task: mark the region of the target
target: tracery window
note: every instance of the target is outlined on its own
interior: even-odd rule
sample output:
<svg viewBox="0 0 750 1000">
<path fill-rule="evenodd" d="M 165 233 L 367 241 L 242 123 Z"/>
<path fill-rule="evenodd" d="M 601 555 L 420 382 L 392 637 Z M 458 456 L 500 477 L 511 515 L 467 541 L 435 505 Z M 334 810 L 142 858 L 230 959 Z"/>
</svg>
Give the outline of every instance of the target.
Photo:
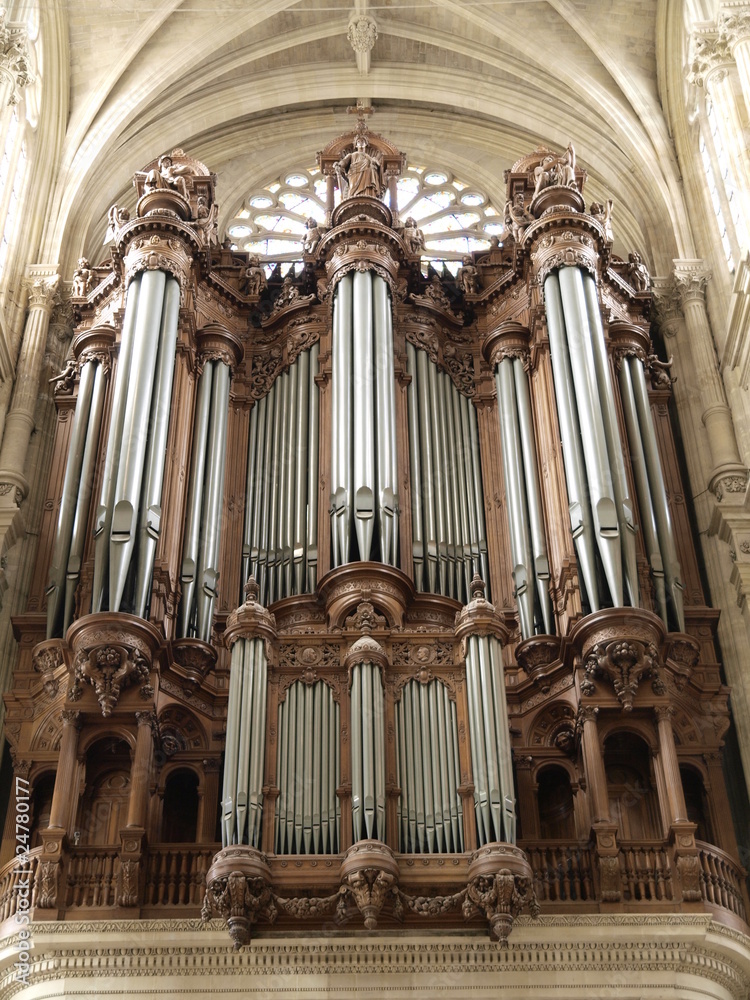
<svg viewBox="0 0 750 1000">
<path fill-rule="evenodd" d="M 748 239 L 729 157 L 722 140 L 717 118 L 717 114 L 710 96 L 706 94 L 704 98 L 702 121 L 699 136 L 699 150 L 727 266 L 732 273 L 735 269 L 735 262 Z"/>
<path fill-rule="evenodd" d="M 409 163 L 397 184 L 399 213 L 402 221 L 412 216 L 424 233 L 426 249 L 422 259 L 425 273 L 430 262 L 437 267 L 443 263 L 454 276 L 461 265 L 461 258 L 470 252 L 489 249 L 491 236 L 501 238 L 505 229 L 501 214 L 483 191 L 457 178 L 448 170 Z M 318 224 L 324 224 L 326 215 L 326 181 L 317 167 L 292 170 L 249 194 L 238 213 L 228 225 L 227 234 L 235 249 L 243 250 L 281 262 L 282 276 L 292 269 L 302 271 L 302 244 L 308 218 L 314 218 Z M 336 191 L 335 204 L 340 201 L 340 193 Z M 265 268 L 269 274 L 272 268 L 269 263 Z"/>
</svg>

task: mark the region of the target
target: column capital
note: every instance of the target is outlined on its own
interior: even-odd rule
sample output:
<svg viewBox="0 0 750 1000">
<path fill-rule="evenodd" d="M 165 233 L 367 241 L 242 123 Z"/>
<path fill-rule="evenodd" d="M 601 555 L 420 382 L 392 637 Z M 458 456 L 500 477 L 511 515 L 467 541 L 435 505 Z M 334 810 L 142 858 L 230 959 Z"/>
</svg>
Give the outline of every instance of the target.
<svg viewBox="0 0 750 1000">
<path fill-rule="evenodd" d="M 13 106 L 20 102 L 22 89 L 34 81 L 30 71 L 28 55 L 28 40 L 26 28 L 23 24 L 8 22 L 5 8 L 0 7 L 0 81 L 5 81 L 8 85 L 7 106 Z"/>
<path fill-rule="evenodd" d="M 706 286 L 712 275 L 712 271 L 707 267 L 702 259 L 673 259 L 675 288 L 679 298 L 682 308 L 691 302 L 698 301 L 704 304 Z"/>
<path fill-rule="evenodd" d="M 695 30 L 691 38 L 692 48 L 692 58 L 686 69 L 686 74 L 688 82 L 702 88 L 706 87 L 710 78 L 719 72 L 726 73 L 734 63 L 730 46 L 726 38 L 712 26 L 709 30 L 704 28 Z"/>
<path fill-rule="evenodd" d="M 80 729 L 82 725 L 82 713 L 77 710 L 63 710 L 61 713 L 62 722 L 64 727 L 68 726 L 76 729 Z"/>
<path fill-rule="evenodd" d="M 670 338 L 676 335 L 681 313 L 680 294 L 677 287 L 677 283 L 673 274 L 663 276 L 653 276 L 651 283 L 651 290 L 653 297 L 654 317 L 659 326 L 664 337 Z"/>
<path fill-rule="evenodd" d="M 731 50 L 742 41 L 750 40 L 750 4 L 744 0 L 731 0 L 721 5 L 719 17 L 719 28 L 722 39 Z"/>
<path fill-rule="evenodd" d="M 675 714 L 675 708 L 670 705 L 666 706 L 657 706 L 653 709 L 658 722 L 671 722 L 671 721 Z"/>
<path fill-rule="evenodd" d="M 30 309 L 39 309 L 50 315 L 57 302 L 57 294 L 60 277 L 57 265 L 29 265 L 23 279 L 23 283 L 29 293 L 28 304 Z"/>
</svg>

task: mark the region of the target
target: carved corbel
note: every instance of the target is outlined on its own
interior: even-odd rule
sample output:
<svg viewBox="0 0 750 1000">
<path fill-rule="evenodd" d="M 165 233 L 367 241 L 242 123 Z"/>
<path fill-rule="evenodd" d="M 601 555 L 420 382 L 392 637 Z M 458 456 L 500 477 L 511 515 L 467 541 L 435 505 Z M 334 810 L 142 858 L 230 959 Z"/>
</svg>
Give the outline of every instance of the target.
<svg viewBox="0 0 750 1000">
<path fill-rule="evenodd" d="M 151 698 L 154 693 L 150 680 L 150 663 L 143 651 L 137 646 L 114 643 L 102 645 L 90 650 L 80 650 L 76 655 L 73 666 L 74 680 L 68 691 L 68 700 L 78 701 L 83 693 L 83 685 L 87 683 L 94 687 L 104 717 L 111 715 L 118 702 L 122 690 L 133 684 L 139 684 L 141 697 L 145 699 Z"/>
<path fill-rule="evenodd" d="M 592 695 L 595 689 L 594 678 L 600 676 L 607 678 L 611 683 L 624 711 L 632 711 L 634 698 L 641 680 L 650 676 L 656 684 L 663 686 L 659 672 L 658 651 L 654 643 L 644 643 L 633 640 L 617 639 L 608 643 L 597 643 L 590 652 L 585 663 L 585 675 L 581 682 L 581 689 L 585 695 Z"/>
<path fill-rule="evenodd" d="M 64 662 L 61 639 L 54 639 L 39 644 L 34 650 L 32 657 L 32 661 L 35 671 L 41 674 L 43 686 L 47 696 L 51 699 L 57 695 L 59 688 L 59 679 L 55 675 Z"/>
<path fill-rule="evenodd" d="M 399 904 L 398 883 L 398 865 L 390 849 L 380 842 L 373 840 L 364 840 L 356 843 L 347 851 L 341 866 L 341 899 L 339 903 L 339 911 L 343 910 L 345 903 L 344 897 L 351 898 L 364 918 L 365 929 L 372 930 L 377 927 L 377 921 L 384 905 L 390 899 Z"/>
<path fill-rule="evenodd" d="M 473 855 L 469 868 L 469 878 L 463 906 L 464 919 L 469 919 L 480 913 L 490 924 L 491 932 L 501 945 L 506 943 L 515 919 L 527 906 L 533 918 L 538 917 L 540 910 L 533 883 L 533 872 L 523 852 L 511 844 L 487 844 Z"/>
<path fill-rule="evenodd" d="M 249 943 L 254 925 L 263 917 L 271 923 L 275 922 L 278 912 L 270 884 L 270 870 L 263 855 L 250 846 L 235 845 L 218 852 L 206 876 L 206 891 L 201 912 L 201 920 L 205 923 L 212 917 L 220 917 L 225 920 L 236 950 Z"/>
</svg>

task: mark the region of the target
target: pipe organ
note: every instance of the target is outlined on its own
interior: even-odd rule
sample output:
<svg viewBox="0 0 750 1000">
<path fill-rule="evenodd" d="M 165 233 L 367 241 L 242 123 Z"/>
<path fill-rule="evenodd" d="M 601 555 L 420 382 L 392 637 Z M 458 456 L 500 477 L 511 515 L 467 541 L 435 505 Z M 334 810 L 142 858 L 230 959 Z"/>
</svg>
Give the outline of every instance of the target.
<svg viewBox="0 0 750 1000">
<path fill-rule="evenodd" d="M 64 911 L 78 843 L 74 841 L 77 750 L 115 733 L 132 735 L 134 758 L 129 822 L 118 832 L 116 905 L 136 912 L 160 821 L 147 789 L 180 766 L 203 774 L 200 843 L 212 843 L 214 815 L 222 838 L 205 878 L 204 916 L 223 915 L 238 946 L 272 922 L 317 921 L 485 921 L 502 938 L 542 883 L 525 847 L 540 833 L 535 790 L 539 771 L 554 765 L 576 791 L 575 823 L 595 866 L 592 885 L 607 903 L 625 901 L 618 825 L 609 813 L 602 739 L 630 718 L 653 737 L 658 775 L 679 773 L 671 724 L 710 708 L 712 723 L 691 740 L 706 754 L 718 752 L 728 708 L 711 645 L 717 618 L 705 606 L 666 408 L 671 380 L 649 341 L 649 295 L 616 253 L 597 205 L 587 212 L 573 154 L 537 150 L 507 171 L 509 217 L 506 237 L 464 259 L 458 282 L 432 268 L 424 277 L 420 249 L 384 197 L 404 168 L 403 154 L 361 121 L 318 154 L 329 195 L 327 219 L 294 272 L 265 267 L 217 239 L 214 175 L 180 149 L 136 175 L 137 211 L 116 228 L 112 253 L 74 306 L 78 322 L 69 366 L 58 381 L 57 449 L 29 610 L 19 617 L 19 682 L 6 701 L 16 759 L 34 760 L 36 716 L 29 699 L 46 699 L 45 725 L 64 717 L 50 825 L 40 832 L 45 891 L 40 911 Z M 700 898 L 694 828 L 671 784 L 663 834 L 687 903 Z"/>
</svg>

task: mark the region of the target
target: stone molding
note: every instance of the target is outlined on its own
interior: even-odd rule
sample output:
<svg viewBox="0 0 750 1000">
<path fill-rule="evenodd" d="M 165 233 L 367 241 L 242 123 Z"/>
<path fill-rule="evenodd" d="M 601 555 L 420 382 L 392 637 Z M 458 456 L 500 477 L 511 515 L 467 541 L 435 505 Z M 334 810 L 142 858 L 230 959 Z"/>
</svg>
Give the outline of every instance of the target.
<svg viewBox="0 0 750 1000">
<path fill-rule="evenodd" d="M 500 948 L 484 934 L 407 934 L 390 932 L 328 937 L 303 931 L 278 938 L 278 931 L 259 936 L 241 952 L 235 952 L 220 919 L 201 926 L 199 920 L 137 920 L 38 922 L 29 927 L 34 944 L 28 988 L 12 983 L 18 934 L 5 938 L 6 954 L 0 986 L 2 996 L 31 997 L 41 982 L 76 980 L 79 995 L 86 996 L 83 980 L 90 981 L 90 997 L 122 996 L 125 980 L 132 979 L 134 993 L 147 979 L 151 995 L 170 997 L 180 990 L 177 983 L 208 998 L 235 995 L 242 976 L 242 995 L 299 997 L 321 994 L 371 995 L 372 988 L 407 988 L 412 995 L 437 996 L 466 996 L 487 996 L 489 974 L 494 989 L 500 975 L 504 987 L 522 987 L 524 997 L 545 999 L 557 992 L 561 973 L 575 986 L 575 997 L 590 1000 L 603 996 L 632 998 L 634 986 L 646 988 L 660 982 L 659 998 L 674 1000 L 693 989 L 706 998 L 746 1000 L 750 969 L 750 936 L 712 921 L 709 915 L 604 915 L 517 917 L 509 948 Z M 295 990 L 289 976 L 309 977 Z"/>
</svg>

